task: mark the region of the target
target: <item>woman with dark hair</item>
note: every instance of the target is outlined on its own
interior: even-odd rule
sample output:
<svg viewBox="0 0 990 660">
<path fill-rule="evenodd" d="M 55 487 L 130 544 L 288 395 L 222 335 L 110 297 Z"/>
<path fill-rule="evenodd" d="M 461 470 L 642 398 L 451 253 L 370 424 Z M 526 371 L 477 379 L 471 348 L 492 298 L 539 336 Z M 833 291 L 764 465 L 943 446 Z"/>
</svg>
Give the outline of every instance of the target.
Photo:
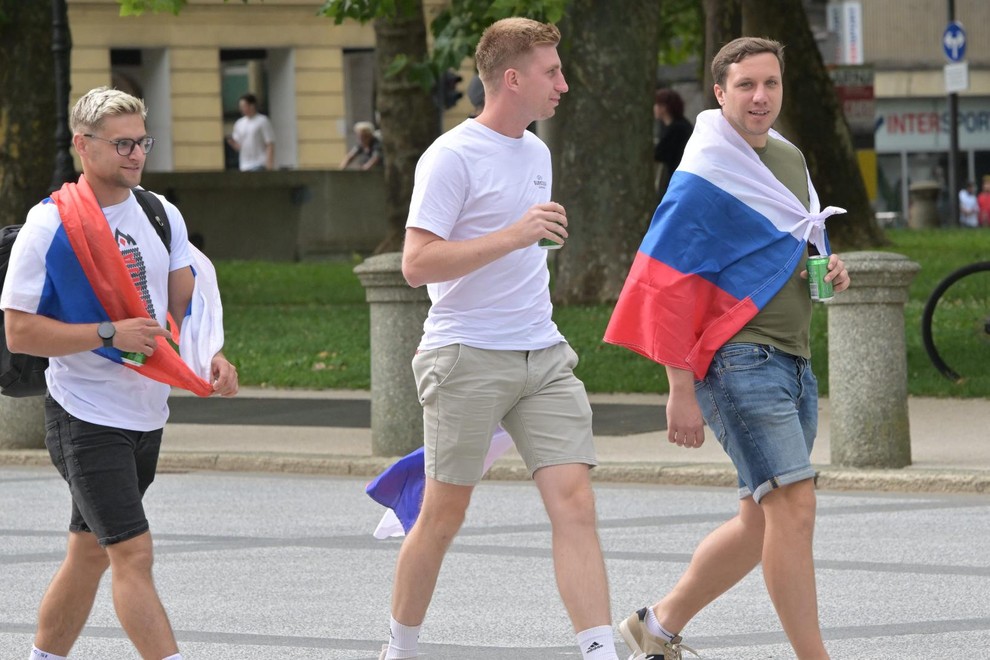
<svg viewBox="0 0 990 660">
<path fill-rule="evenodd" d="M 654 115 L 663 125 L 658 143 L 655 148 L 654 159 L 662 167 L 658 174 L 658 192 L 661 199 L 671 176 L 679 164 L 685 147 L 693 131 L 693 125 L 684 117 L 684 102 L 680 95 L 672 89 L 665 88 L 655 91 Z"/>
</svg>

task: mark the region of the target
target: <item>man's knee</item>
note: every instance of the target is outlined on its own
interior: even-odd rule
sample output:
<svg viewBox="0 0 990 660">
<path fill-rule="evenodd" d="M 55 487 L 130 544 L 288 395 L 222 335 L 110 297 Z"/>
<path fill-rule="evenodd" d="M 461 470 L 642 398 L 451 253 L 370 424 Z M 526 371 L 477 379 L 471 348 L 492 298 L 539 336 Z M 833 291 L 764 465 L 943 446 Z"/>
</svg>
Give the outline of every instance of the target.
<svg viewBox="0 0 990 660">
<path fill-rule="evenodd" d="M 92 533 L 84 532 L 71 532 L 67 549 L 67 558 L 77 569 L 96 574 L 102 574 L 110 567 L 110 561 L 105 549 L 99 545 Z"/>
<path fill-rule="evenodd" d="M 146 532 L 136 537 L 117 543 L 108 545 L 106 549 L 110 563 L 115 573 L 126 571 L 131 571 L 150 574 L 153 563 L 153 547 L 150 533 Z"/>
<path fill-rule="evenodd" d="M 786 524 L 791 527 L 804 529 L 810 532 L 814 526 L 816 510 L 816 498 L 814 480 L 809 479 L 780 487 L 767 494 L 761 501 L 761 505 L 769 522 L 776 522 Z"/>
<path fill-rule="evenodd" d="M 575 464 L 543 468 L 537 472 L 536 479 L 542 493 L 545 505 L 552 524 L 567 524 L 594 528 L 596 524 L 595 498 L 591 485 L 588 466 Z"/>
</svg>

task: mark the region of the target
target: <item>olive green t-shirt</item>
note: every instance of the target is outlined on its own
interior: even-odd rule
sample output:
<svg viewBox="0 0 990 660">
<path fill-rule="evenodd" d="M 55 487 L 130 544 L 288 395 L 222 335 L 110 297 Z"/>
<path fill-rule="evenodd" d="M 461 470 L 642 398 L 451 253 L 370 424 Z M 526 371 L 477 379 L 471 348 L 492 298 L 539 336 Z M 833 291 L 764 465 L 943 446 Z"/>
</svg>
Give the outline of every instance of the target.
<svg viewBox="0 0 990 660">
<path fill-rule="evenodd" d="M 770 345 L 789 354 L 810 358 L 810 323 L 812 307 L 807 282 L 798 275 L 805 267 L 805 259 L 800 259 L 791 277 L 765 307 L 726 343 L 757 343 Z M 810 201 L 804 157 L 796 147 L 771 137 L 765 148 L 755 150 L 762 161 L 780 182 L 782 182 L 808 210 Z"/>
</svg>

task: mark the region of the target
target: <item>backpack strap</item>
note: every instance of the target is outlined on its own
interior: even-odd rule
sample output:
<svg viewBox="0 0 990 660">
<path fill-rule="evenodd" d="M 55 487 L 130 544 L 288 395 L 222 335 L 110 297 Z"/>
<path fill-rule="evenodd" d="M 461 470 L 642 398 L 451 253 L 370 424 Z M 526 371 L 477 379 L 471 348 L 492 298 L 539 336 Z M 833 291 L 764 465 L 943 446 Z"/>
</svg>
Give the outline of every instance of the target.
<svg viewBox="0 0 990 660">
<path fill-rule="evenodd" d="M 171 253 L 171 227 L 164 206 L 159 198 L 153 193 L 142 188 L 133 188 L 132 191 L 164 245 L 167 251 Z"/>
</svg>

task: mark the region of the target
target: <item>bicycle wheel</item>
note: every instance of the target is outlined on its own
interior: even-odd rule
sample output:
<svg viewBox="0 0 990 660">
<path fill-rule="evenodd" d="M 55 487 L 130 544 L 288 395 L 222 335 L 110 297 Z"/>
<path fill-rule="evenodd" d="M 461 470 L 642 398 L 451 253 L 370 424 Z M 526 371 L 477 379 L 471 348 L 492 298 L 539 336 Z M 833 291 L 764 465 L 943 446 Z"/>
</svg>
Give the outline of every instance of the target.
<svg viewBox="0 0 990 660">
<path fill-rule="evenodd" d="M 949 379 L 959 382 L 970 376 L 990 374 L 990 261 L 974 263 L 954 271 L 939 283 L 927 300 L 922 317 L 922 335 L 926 351 L 935 368 Z"/>
</svg>

